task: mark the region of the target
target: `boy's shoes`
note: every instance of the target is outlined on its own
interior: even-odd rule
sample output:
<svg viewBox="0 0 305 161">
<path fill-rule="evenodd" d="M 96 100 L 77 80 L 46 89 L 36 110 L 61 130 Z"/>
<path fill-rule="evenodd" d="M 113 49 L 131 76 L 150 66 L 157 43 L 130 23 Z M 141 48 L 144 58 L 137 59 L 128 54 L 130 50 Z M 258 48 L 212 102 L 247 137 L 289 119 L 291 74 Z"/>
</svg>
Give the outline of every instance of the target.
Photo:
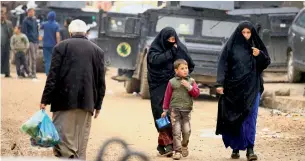
<svg viewBox="0 0 305 161">
<path fill-rule="evenodd" d="M 233 150 L 232 155 L 231 153 L 231 158 L 234 159 L 239 159 L 240 157 L 239 150 Z"/>
<path fill-rule="evenodd" d="M 176 160 L 180 160 L 181 158 L 182 157 L 180 152 L 175 152 L 174 156 L 173 154 L 173 159 Z"/>
<path fill-rule="evenodd" d="M 183 147 L 183 145 L 181 149 L 182 151 L 182 155 L 183 157 L 187 157 L 189 154 L 188 147 Z"/>
</svg>

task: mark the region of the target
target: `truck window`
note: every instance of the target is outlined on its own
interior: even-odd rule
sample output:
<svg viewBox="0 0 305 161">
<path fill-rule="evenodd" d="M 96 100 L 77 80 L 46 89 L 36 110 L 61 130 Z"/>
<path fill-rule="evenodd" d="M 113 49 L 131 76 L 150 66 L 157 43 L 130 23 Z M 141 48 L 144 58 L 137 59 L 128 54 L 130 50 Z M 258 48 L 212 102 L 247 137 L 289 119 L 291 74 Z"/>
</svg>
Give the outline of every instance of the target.
<svg viewBox="0 0 305 161">
<path fill-rule="evenodd" d="M 287 34 L 288 32 L 289 27 L 290 27 L 295 16 L 294 14 L 292 15 L 284 14 L 286 15 L 282 14 L 284 15 L 273 15 L 269 16 L 270 22 L 271 31 L 274 32 L 283 33 Z"/>
<path fill-rule="evenodd" d="M 159 16 L 159 18 L 156 27 L 156 32 L 160 32 L 163 28 L 168 27 L 172 27 L 176 30 L 177 34 L 188 35 L 193 35 L 194 33 L 195 20 L 194 19 L 186 18 L 173 17 L 163 16 Z"/>
<path fill-rule="evenodd" d="M 236 22 L 221 21 L 211 20 L 203 20 L 202 31 L 202 36 L 217 37 L 226 37 L 226 38 L 231 36 L 231 35 L 235 30 L 239 24 Z"/>
<path fill-rule="evenodd" d="M 296 23 L 296 25 L 301 26 L 299 27 L 305 28 L 305 11 L 297 18 Z"/>
<path fill-rule="evenodd" d="M 125 32 L 125 28 L 126 18 L 114 17 L 110 17 L 109 19 L 109 23 L 108 30 L 112 32 L 116 32 L 123 33 Z"/>
</svg>

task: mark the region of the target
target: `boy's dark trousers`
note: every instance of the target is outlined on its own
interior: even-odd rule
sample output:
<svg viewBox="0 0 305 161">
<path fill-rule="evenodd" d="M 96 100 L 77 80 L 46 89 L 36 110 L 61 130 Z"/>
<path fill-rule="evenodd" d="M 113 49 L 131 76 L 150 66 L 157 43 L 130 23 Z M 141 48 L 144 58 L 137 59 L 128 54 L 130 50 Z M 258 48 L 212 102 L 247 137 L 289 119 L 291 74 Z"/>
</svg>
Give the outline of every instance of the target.
<svg viewBox="0 0 305 161">
<path fill-rule="evenodd" d="M 19 76 L 24 76 L 24 70 L 28 76 L 29 74 L 29 70 L 28 68 L 26 59 L 25 54 L 23 51 L 17 51 L 16 56 L 15 54 L 15 59 L 17 74 Z M 23 65 L 23 70 L 20 69 L 21 65 Z"/>
</svg>

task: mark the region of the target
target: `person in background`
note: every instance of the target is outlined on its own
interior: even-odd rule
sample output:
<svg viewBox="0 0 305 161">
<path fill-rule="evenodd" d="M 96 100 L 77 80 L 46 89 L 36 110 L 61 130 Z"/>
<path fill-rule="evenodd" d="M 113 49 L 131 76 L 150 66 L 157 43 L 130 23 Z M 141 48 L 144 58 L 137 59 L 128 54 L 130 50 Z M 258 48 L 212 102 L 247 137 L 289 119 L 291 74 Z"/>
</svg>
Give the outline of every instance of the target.
<svg viewBox="0 0 305 161">
<path fill-rule="evenodd" d="M 106 87 L 105 83 L 104 54 L 103 50 L 95 44 L 87 39 L 86 36 L 87 27 L 85 22 L 77 19 L 71 22 L 69 26 L 69 30 L 72 36 L 71 38 L 61 42 L 56 45 L 53 50 L 51 66 L 42 97 L 41 102 L 40 109 L 45 109 L 47 104 L 51 104 L 51 112 L 53 112 L 53 122 L 61 138 L 61 143 L 54 147 L 54 155 L 57 157 L 86 160 L 86 150 L 89 138 L 92 117 L 97 118 L 101 109 Z"/>
<path fill-rule="evenodd" d="M 6 8 L 5 6 L 1 6 L 1 74 L 5 74 L 6 79 L 11 77 L 10 72 L 10 39 L 13 34 L 13 26 L 11 22 L 12 21 L 7 20 L 7 15 Z"/>
<path fill-rule="evenodd" d="M 216 132 L 217 135 L 221 134 L 224 144 L 226 148 L 231 147 L 233 151 L 232 150 L 231 159 L 239 159 L 240 157 L 239 150 L 247 150 L 246 157 L 250 161 L 259 159 L 254 152 L 257 119 L 260 97 L 264 90 L 262 72 L 267 68 L 270 63 L 270 58 L 267 49 L 257 33 L 253 24 L 247 21 L 245 21 L 240 23 L 222 50 L 217 70 L 217 93 L 221 94 L 218 106 L 218 112 Z"/>
<path fill-rule="evenodd" d="M 64 28 L 60 29 L 60 34 L 61 40 L 65 40 L 69 38 L 70 38 L 70 33 L 69 35 L 68 27 L 70 24 L 72 20 L 72 18 L 67 18 L 64 23 Z"/>
<path fill-rule="evenodd" d="M 15 34 L 12 36 L 11 41 L 11 49 L 15 55 L 16 69 L 18 77 L 19 78 L 24 78 L 25 76 L 23 72 L 22 70 L 21 72 L 21 66 L 23 66 L 23 68 L 27 75 L 29 75 L 29 72 L 25 55 L 29 47 L 29 41 L 25 34 L 21 33 L 21 28 L 20 26 L 16 26 L 15 29 Z"/>
<path fill-rule="evenodd" d="M 30 74 L 29 77 L 35 79 L 37 79 L 36 72 L 36 60 L 38 53 L 38 46 L 39 48 L 38 40 L 39 34 L 38 29 L 38 23 L 36 20 L 35 16 L 35 12 L 34 8 L 28 8 L 27 13 L 28 16 L 25 18 L 22 24 L 22 33 L 24 33 L 27 37 L 30 43 L 29 49 L 27 53 L 27 59 L 29 67 Z"/>
<path fill-rule="evenodd" d="M 56 13 L 54 11 L 50 11 L 48 14 L 48 21 L 42 24 L 40 28 L 44 30 L 43 43 L 43 49 L 44 63 L 45 71 L 46 75 L 48 75 L 50 67 L 52 55 L 52 50 L 55 45 L 60 42 L 60 38 L 59 27 L 58 23 L 55 21 L 56 17 Z"/>
<path fill-rule="evenodd" d="M 190 124 L 191 116 L 191 112 L 193 108 L 193 98 L 200 96 L 200 91 L 194 79 L 189 76 L 188 66 L 187 62 L 183 59 L 179 59 L 174 62 L 174 65 L 176 76 L 169 81 L 167 87 L 165 94 L 163 106 L 163 112 L 161 117 L 166 117 L 170 108 L 170 114 L 173 132 L 173 144 L 175 153 L 173 159 L 177 160 L 181 160 L 181 153 L 183 157 L 187 157 L 189 154 L 188 148 L 189 140 L 191 133 L 191 122 Z M 181 132 L 182 134 L 182 142 L 181 139 Z"/>
</svg>

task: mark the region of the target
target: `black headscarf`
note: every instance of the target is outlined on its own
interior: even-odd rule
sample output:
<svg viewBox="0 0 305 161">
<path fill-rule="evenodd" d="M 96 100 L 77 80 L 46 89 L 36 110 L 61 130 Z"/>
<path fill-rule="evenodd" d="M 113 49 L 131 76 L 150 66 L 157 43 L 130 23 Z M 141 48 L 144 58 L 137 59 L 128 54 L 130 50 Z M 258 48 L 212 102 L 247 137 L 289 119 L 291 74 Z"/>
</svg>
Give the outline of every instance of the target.
<svg viewBox="0 0 305 161">
<path fill-rule="evenodd" d="M 188 62 L 189 70 L 190 74 L 193 70 L 195 65 L 194 64 L 191 58 L 188 54 L 188 51 L 186 47 L 179 39 L 176 32 L 173 28 L 169 27 L 165 27 L 167 28 L 162 29 L 155 39 L 152 43 L 148 53 L 147 62 L 148 60 L 148 80 L 150 88 L 151 89 L 153 89 L 163 83 L 167 84 L 169 80 L 175 76 L 173 64 L 175 60 L 179 59 L 183 59 L 187 61 Z M 168 41 L 168 40 L 171 36 L 175 37 L 176 42 L 174 44 Z M 177 44 L 177 48 L 173 46 L 176 43 Z"/>
<path fill-rule="evenodd" d="M 248 20 L 240 23 L 222 50 L 217 70 L 217 83 L 224 87 L 224 95 L 221 96 L 219 100 L 218 111 L 218 117 L 216 133 L 217 134 L 229 133 L 238 136 L 240 127 L 245 118 L 247 117 L 253 106 L 257 94 L 263 92 L 263 80 L 261 76 L 262 71 L 270 64 L 270 59 L 266 48 L 256 31 L 253 25 Z M 247 41 L 241 32 L 246 28 L 251 31 L 251 38 Z M 253 51 L 252 47 L 258 48 L 261 52 L 257 57 L 253 56 Z"/>
</svg>

